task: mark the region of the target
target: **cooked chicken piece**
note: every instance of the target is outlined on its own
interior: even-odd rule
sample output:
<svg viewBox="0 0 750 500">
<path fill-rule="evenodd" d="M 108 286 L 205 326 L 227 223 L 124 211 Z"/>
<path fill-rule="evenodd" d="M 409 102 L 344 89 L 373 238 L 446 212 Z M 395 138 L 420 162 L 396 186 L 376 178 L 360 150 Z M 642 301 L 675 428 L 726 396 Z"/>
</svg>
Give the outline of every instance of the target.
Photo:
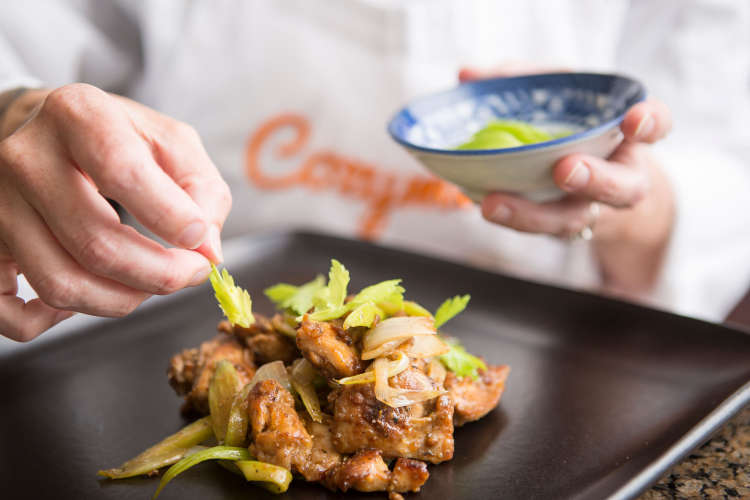
<svg viewBox="0 0 750 500">
<path fill-rule="evenodd" d="M 219 331 L 234 335 L 245 343 L 254 352 L 256 361 L 259 365 L 272 361 L 281 360 L 287 365 L 299 356 L 292 339 L 285 336 L 277 331 L 270 320 L 260 314 L 255 314 L 256 321 L 247 329 L 224 320 L 218 324 Z"/>
<path fill-rule="evenodd" d="M 429 477 L 429 473 L 427 469 L 427 465 L 422 461 L 404 458 L 398 458 L 392 471 L 388 491 L 395 492 L 417 492 Z"/>
<path fill-rule="evenodd" d="M 370 449 L 360 451 L 330 471 L 322 484 L 333 490 L 339 489 L 344 492 L 353 489 L 364 492 L 385 491 L 389 485 L 390 473 L 387 464 L 383 461 L 380 450 Z"/>
<path fill-rule="evenodd" d="M 169 384 L 175 391 L 178 395 L 183 396 L 191 390 L 197 374 L 201 367 L 199 363 L 199 348 L 184 349 L 182 352 L 173 356 L 170 361 L 167 372 Z M 216 342 L 214 340 L 208 342 Z"/>
<path fill-rule="evenodd" d="M 208 414 L 208 388 L 217 363 L 222 360 L 228 360 L 233 364 L 243 385 L 249 382 L 255 371 L 252 352 L 242 346 L 237 339 L 222 334 L 211 340 L 203 342 L 199 348 L 186 350 L 171 359 L 168 369 L 169 382 L 179 395 L 185 395 L 186 402 L 183 410 L 187 411 L 194 410 L 202 414 Z"/>
<path fill-rule="evenodd" d="M 402 492 L 411 491 L 418 491 L 429 476 L 426 465 L 422 462 L 414 460 L 399 458 L 396 462 L 393 472 L 389 470 L 387 465 L 384 461 L 379 450 L 365 448 L 331 470 L 322 483 L 333 491 L 339 489 L 344 492 L 352 489 L 363 492 L 384 491 Z"/>
<path fill-rule="evenodd" d="M 328 396 L 334 408 L 334 419 L 332 425 L 333 442 L 338 452 L 348 454 L 367 448 L 381 449 L 385 457 L 401 457 L 414 458 L 434 463 L 439 463 L 452 458 L 454 449 L 453 430 L 453 403 L 448 395 L 443 395 L 426 402 L 393 409 L 375 398 L 372 383 L 337 387 Z"/>
<path fill-rule="evenodd" d="M 327 472 L 342 461 L 342 457 L 336 450 L 331 439 L 330 420 L 325 415 L 322 423 L 313 422 L 309 417 L 303 418 L 307 429 L 312 438 L 312 447 L 310 455 L 306 461 L 305 466 L 299 468 L 299 472 L 304 476 L 307 481 L 318 481 L 322 480 Z"/>
<path fill-rule="evenodd" d="M 311 320 L 305 316 L 297 332 L 296 340 L 297 346 L 307 360 L 327 378 L 340 378 L 357 374 L 363 372 L 363 364 L 351 338 L 346 334 L 345 330 L 329 322 L 319 322 Z"/>
<path fill-rule="evenodd" d="M 312 449 L 312 439 L 294 408 L 294 400 L 291 394 L 275 380 L 268 379 L 256 383 L 248 395 L 248 409 L 250 433 L 252 442 L 249 448 L 251 454 L 261 461 L 271 463 L 292 470 L 299 471 L 306 470 Z"/>
<path fill-rule="evenodd" d="M 481 372 L 478 381 L 466 376 L 461 380 L 451 372 L 446 375 L 445 386 L 454 402 L 455 407 L 454 422 L 456 426 L 461 426 L 466 423 L 480 419 L 497 406 L 504 389 L 506 379 L 510 371 L 510 367 L 506 365 L 499 366 L 489 366 L 486 371 Z"/>
</svg>

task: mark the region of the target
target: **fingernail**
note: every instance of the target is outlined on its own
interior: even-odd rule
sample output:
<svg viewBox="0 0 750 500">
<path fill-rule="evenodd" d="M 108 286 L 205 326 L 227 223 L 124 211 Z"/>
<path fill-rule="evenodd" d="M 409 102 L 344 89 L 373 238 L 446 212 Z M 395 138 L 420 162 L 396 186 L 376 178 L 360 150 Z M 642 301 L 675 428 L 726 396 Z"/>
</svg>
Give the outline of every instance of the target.
<svg viewBox="0 0 750 500">
<path fill-rule="evenodd" d="M 218 262 L 223 262 L 224 259 L 221 244 L 220 231 L 218 227 L 214 225 L 210 230 L 209 242 L 211 249 L 218 259 Z"/>
<path fill-rule="evenodd" d="M 202 221 L 197 221 L 188 225 L 181 235 L 178 240 L 178 244 L 184 248 L 190 249 L 194 249 L 201 245 L 206 240 L 206 224 Z"/>
<path fill-rule="evenodd" d="M 588 183 L 590 176 L 590 171 L 587 165 L 582 162 L 578 162 L 563 182 L 563 187 L 569 190 L 576 190 L 582 188 Z"/>
<path fill-rule="evenodd" d="M 189 282 L 187 286 L 196 286 L 202 283 L 207 279 L 209 274 L 211 270 L 210 266 L 205 266 L 198 271 Z"/>
<path fill-rule="evenodd" d="M 634 133 L 634 139 L 641 139 L 645 138 L 649 136 L 653 130 L 655 125 L 655 121 L 651 114 L 647 113 L 641 120 L 638 125 Z"/>
<path fill-rule="evenodd" d="M 498 204 L 493 210 L 490 217 L 492 221 L 500 222 L 504 222 L 510 219 L 512 214 L 512 210 L 507 205 L 503 204 Z"/>
</svg>

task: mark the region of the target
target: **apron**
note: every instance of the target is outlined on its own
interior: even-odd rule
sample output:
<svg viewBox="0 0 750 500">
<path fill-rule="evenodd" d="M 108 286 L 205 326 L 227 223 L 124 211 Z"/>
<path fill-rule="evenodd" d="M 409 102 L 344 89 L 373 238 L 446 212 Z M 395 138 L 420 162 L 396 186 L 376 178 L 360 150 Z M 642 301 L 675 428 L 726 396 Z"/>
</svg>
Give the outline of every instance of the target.
<svg viewBox="0 0 750 500">
<path fill-rule="evenodd" d="M 411 97 L 455 86 L 461 64 L 485 64 L 514 58 L 574 66 L 578 58 L 603 66 L 614 57 L 614 44 L 601 34 L 602 24 L 590 33 L 574 33 L 574 19 L 583 13 L 607 19 L 614 7 L 603 7 L 600 2 L 561 2 L 559 17 L 550 19 L 546 2 L 382 2 L 362 0 L 334 0 L 326 2 L 283 0 L 275 2 L 193 2 L 172 25 L 164 25 L 169 4 L 147 3 L 142 15 L 144 50 L 148 56 L 143 77 L 131 96 L 197 128 L 209 153 L 232 189 L 234 203 L 223 237 L 265 231 L 301 229 L 369 240 L 532 278 L 581 286 L 597 282 L 585 252 L 570 252 L 571 245 L 549 237 L 522 234 L 483 221 L 478 208 L 455 187 L 431 175 L 387 135 L 386 123 Z M 603 40 L 582 55 L 580 40 Z"/>
</svg>

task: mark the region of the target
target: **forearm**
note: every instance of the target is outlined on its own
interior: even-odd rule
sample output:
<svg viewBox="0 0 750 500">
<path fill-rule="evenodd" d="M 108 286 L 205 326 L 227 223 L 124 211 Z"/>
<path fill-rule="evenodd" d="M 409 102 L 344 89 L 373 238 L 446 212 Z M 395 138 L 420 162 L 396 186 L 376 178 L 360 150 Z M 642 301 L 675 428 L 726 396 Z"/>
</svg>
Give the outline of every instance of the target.
<svg viewBox="0 0 750 500">
<path fill-rule="evenodd" d="M 44 100 L 44 99 L 50 91 L 45 89 L 12 89 L 0 94 L 0 140 L 4 139 L 10 135 L 27 121 Z"/>
</svg>

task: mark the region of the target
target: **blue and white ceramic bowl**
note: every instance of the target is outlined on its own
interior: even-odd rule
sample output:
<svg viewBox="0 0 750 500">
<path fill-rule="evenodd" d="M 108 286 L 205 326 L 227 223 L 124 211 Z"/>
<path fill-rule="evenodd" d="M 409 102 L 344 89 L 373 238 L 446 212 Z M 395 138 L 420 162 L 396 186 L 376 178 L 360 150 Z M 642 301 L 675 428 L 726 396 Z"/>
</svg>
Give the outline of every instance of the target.
<svg viewBox="0 0 750 500">
<path fill-rule="evenodd" d="M 561 197 L 563 193 L 554 183 L 552 169 L 557 161 L 570 153 L 582 153 L 603 157 L 608 157 L 622 140 L 619 125 L 629 107 L 645 98 L 645 88 L 637 81 L 620 75 L 585 73 L 552 73 L 506 78 L 501 78 L 465 83 L 452 90 L 416 99 L 398 112 L 388 125 L 388 131 L 394 139 L 408 150 L 426 167 L 437 175 L 461 187 L 468 196 L 478 202 L 491 191 L 515 192 L 537 201 L 547 201 Z M 540 126 L 552 132 L 565 130 L 574 132 L 565 137 L 541 143 L 510 148 L 486 150 L 454 150 L 489 122 L 496 119 L 514 119 Z"/>
</svg>

